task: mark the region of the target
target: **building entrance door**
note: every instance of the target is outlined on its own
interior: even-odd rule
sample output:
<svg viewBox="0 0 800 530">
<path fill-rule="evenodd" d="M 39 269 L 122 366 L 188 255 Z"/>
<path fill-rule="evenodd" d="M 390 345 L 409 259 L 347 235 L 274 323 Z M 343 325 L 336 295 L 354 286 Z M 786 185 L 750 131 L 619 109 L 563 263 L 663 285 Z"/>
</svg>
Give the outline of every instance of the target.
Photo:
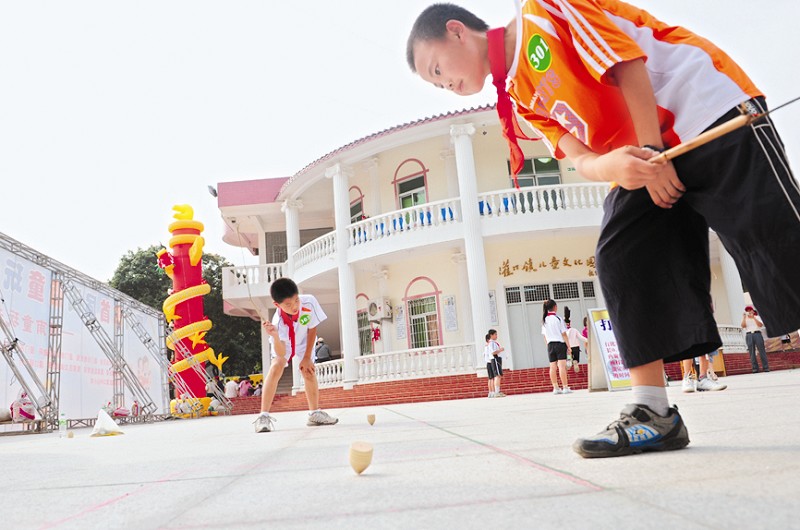
<svg viewBox="0 0 800 530">
<path fill-rule="evenodd" d="M 514 367 L 519 369 L 549 366 L 546 344 L 541 333 L 543 309 L 543 302 L 552 297 L 558 305 L 558 315 L 564 318 L 564 307 L 570 307 L 572 326 L 583 329 L 583 319 L 588 309 L 596 307 L 595 283 L 589 280 L 579 281 L 513 286 L 507 286 L 505 290 L 507 314 L 510 334 L 509 341 L 514 361 Z M 586 362 L 586 355 L 581 355 L 581 361 Z"/>
</svg>

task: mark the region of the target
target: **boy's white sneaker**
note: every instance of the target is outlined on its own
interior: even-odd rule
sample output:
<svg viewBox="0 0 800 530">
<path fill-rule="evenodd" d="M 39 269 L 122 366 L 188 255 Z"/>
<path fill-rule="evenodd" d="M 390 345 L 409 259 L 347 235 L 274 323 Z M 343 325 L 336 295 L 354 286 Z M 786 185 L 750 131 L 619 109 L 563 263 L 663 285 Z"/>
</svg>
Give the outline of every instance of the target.
<svg viewBox="0 0 800 530">
<path fill-rule="evenodd" d="M 268 415 L 259 415 L 254 422 L 255 428 L 255 433 L 271 432 L 274 428 L 273 423 L 276 419 Z"/>
<path fill-rule="evenodd" d="M 574 392 L 568 387 L 564 387 L 561 392 L 563 394 L 568 394 Z"/>
<path fill-rule="evenodd" d="M 310 426 L 315 426 L 332 425 L 337 423 L 338 419 L 331 416 L 323 411 L 319 410 L 310 414 L 308 418 L 307 425 Z"/>
<path fill-rule="evenodd" d="M 562 393 L 561 389 L 557 387 L 554 387 L 553 392 L 554 395 L 557 395 Z"/>
<path fill-rule="evenodd" d="M 688 373 L 683 379 L 682 384 L 682 391 L 685 393 L 691 393 L 696 391 L 697 382 L 692 373 Z"/>
<path fill-rule="evenodd" d="M 707 377 L 698 381 L 696 387 L 697 391 L 720 391 L 726 389 L 727 385 L 723 383 L 718 382 Z"/>
</svg>

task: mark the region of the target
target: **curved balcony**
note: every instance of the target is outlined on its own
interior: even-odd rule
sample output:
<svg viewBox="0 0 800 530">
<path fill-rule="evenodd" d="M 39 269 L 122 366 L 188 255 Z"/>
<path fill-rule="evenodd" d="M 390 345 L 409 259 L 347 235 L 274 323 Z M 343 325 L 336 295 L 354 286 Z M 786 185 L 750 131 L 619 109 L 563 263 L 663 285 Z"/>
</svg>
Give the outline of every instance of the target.
<svg viewBox="0 0 800 530">
<path fill-rule="evenodd" d="M 493 236 L 563 228 L 598 227 L 602 219 L 602 206 L 610 187 L 605 183 L 588 183 L 499 190 L 479 194 L 477 207 L 480 215 L 483 236 Z M 464 237 L 461 199 L 453 198 L 394 211 L 348 225 L 348 239 L 342 248 L 347 248 L 348 262 L 352 263 L 396 252 L 458 240 Z M 235 305 L 241 301 L 268 295 L 271 282 L 282 275 L 284 264 L 226 268 L 223 282 L 225 299 Z M 294 253 L 294 279 L 299 283 L 336 268 L 336 252 L 340 247 L 335 230 L 306 244 Z"/>
<path fill-rule="evenodd" d="M 493 235 L 562 228 L 570 228 L 588 226 L 599 226 L 602 219 L 602 209 L 603 203 L 610 190 L 608 183 L 588 183 L 548 186 L 541 186 L 519 189 L 512 188 L 479 194 L 479 213 L 484 218 L 483 227 L 483 235 Z"/>
<path fill-rule="evenodd" d="M 298 283 L 315 276 L 321 273 L 334 268 L 336 265 L 337 239 L 335 230 L 317 238 L 303 246 L 293 254 L 294 262 L 294 280 Z"/>
<path fill-rule="evenodd" d="M 269 297 L 269 287 L 274 280 L 283 276 L 284 268 L 284 263 L 263 265 L 252 265 L 236 267 L 224 267 L 222 275 L 223 299 L 236 308 L 246 308 L 255 310 L 252 300 L 256 300 L 263 297 Z M 236 316 L 243 316 L 242 314 L 225 311 Z"/>
<path fill-rule="evenodd" d="M 391 212 L 351 224 L 348 230 L 349 239 L 348 261 L 353 262 L 389 252 L 393 252 L 454 240 L 463 237 L 461 226 L 461 201 L 457 199 L 449 199 L 441 201 L 431 202 Z"/>
</svg>

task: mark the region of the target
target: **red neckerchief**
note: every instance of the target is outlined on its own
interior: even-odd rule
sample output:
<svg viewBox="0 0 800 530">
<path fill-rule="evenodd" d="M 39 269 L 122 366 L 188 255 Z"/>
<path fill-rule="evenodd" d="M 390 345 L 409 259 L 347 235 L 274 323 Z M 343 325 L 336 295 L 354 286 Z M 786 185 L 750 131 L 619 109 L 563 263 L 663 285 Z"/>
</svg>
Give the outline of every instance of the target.
<svg viewBox="0 0 800 530">
<path fill-rule="evenodd" d="M 296 344 L 296 338 L 294 326 L 294 323 L 298 321 L 300 313 L 300 311 L 293 315 L 289 315 L 281 309 L 279 309 L 282 320 L 284 324 L 288 327 L 289 331 L 289 335 L 291 351 L 290 355 L 287 361 L 287 365 L 289 363 L 295 354 Z"/>
<path fill-rule="evenodd" d="M 492 82 L 496 89 L 498 98 L 496 108 L 502 128 L 502 132 L 507 141 L 510 151 L 510 165 L 515 186 L 519 190 L 517 176 L 524 166 L 524 155 L 517 141 L 518 138 L 529 140 L 537 140 L 527 136 L 521 129 L 515 115 L 511 99 L 506 89 L 506 82 L 507 76 L 505 55 L 505 45 L 504 41 L 505 27 L 492 29 L 487 32 L 488 46 L 488 52 Z"/>
</svg>

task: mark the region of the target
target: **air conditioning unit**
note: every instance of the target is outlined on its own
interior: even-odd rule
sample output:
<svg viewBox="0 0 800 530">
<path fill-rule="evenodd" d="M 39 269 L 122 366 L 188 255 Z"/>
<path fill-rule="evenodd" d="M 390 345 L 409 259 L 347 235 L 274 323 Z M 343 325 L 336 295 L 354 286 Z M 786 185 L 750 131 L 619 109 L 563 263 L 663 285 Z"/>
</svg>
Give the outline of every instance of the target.
<svg viewBox="0 0 800 530">
<path fill-rule="evenodd" d="M 367 314 L 369 321 L 378 321 L 392 318 L 392 307 L 389 298 L 384 297 L 371 300 L 368 301 L 367 306 Z"/>
</svg>

